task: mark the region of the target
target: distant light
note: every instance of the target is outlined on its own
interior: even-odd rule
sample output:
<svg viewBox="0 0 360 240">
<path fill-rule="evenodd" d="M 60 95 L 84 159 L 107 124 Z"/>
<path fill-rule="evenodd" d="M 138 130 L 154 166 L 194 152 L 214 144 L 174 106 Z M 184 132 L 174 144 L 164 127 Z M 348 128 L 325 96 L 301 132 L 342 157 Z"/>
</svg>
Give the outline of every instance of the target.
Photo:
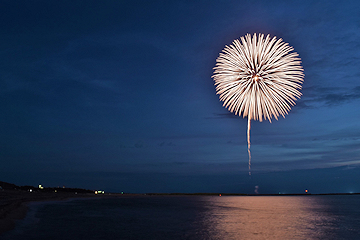
<svg viewBox="0 0 360 240">
<path fill-rule="evenodd" d="M 221 196 L 221 194 L 218 195 Z"/>
<path fill-rule="evenodd" d="M 306 188 L 305 193 L 308 193 L 308 190 Z"/>
<path fill-rule="evenodd" d="M 38 186 L 39 189 L 43 189 L 44 188 L 40 183 Z"/>
<path fill-rule="evenodd" d="M 30 189 L 29 188 L 29 192 L 32 192 L 34 190 Z"/>
</svg>

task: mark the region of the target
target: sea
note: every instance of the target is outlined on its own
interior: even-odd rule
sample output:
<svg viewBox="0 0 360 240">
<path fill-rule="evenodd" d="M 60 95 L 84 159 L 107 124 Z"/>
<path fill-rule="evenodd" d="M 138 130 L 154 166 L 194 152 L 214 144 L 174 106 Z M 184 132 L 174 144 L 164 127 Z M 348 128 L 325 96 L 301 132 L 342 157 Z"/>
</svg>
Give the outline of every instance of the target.
<svg viewBox="0 0 360 240">
<path fill-rule="evenodd" d="M 258 196 L 156 196 L 140 195 L 95 199 L 76 199 L 59 202 L 49 202 L 31 203 L 27 216 L 23 220 L 19 220 L 15 229 L 5 233 L 0 238 L 6 240 L 34 240 L 97 239 L 167 239 L 171 240 L 184 239 L 343 239 L 360 239 L 360 195 Z"/>
</svg>

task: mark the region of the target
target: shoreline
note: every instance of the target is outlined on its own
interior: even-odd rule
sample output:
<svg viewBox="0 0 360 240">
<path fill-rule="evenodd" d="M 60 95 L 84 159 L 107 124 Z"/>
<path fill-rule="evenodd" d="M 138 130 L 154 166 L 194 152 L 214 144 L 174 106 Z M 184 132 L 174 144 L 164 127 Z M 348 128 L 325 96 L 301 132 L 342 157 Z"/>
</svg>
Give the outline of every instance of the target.
<svg viewBox="0 0 360 240">
<path fill-rule="evenodd" d="M 77 194 L 71 193 L 51 193 L 47 192 L 43 193 L 37 192 L 29 192 L 13 190 L 7 190 L 3 191 L 0 191 L 0 236 L 9 231 L 15 228 L 17 221 L 21 220 L 25 218 L 28 212 L 29 208 L 28 204 L 34 202 L 64 201 L 66 200 L 73 199 L 97 198 L 101 198 L 105 197 L 92 194 L 86 193 L 81 193 Z"/>
</svg>

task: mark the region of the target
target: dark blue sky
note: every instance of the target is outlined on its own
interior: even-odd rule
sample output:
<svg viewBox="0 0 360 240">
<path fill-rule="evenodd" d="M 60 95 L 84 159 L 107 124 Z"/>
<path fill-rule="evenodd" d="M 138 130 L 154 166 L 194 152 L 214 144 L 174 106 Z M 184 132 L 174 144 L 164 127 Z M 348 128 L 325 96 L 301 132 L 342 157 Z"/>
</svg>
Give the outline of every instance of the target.
<svg viewBox="0 0 360 240">
<path fill-rule="evenodd" d="M 311 192 L 360 192 L 360 14 L 360 3 L 356 1 L 101 1 L 22 1 L 2 0 L 0 4 L 0 180 L 23 185 L 28 184 L 50 186 L 66 185 L 70 187 L 101 188 L 110 191 L 143 192 L 253 192 L 256 185 L 261 193 L 302 192 L 307 188 Z M 247 174 L 248 161 L 246 137 L 247 120 L 229 113 L 218 99 L 211 77 L 216 57 L 225 46 L 246 33 L 261 33 L 281 38 L 295 48 L 302 59 L 305 77 L 301 98 L 286 117 L 272 122 L 253 122 L 251 134 L 252 164 L 253 175 L 250 179 Z"/>
</svg>

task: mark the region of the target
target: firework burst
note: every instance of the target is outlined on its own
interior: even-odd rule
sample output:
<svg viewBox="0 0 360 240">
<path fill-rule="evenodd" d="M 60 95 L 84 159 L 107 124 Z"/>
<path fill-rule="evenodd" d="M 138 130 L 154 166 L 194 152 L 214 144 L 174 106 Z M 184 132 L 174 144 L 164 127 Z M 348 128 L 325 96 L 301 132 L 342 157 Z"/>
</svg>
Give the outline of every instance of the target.
<svg viewBox="0 0 360 240">
<path fill-rule="evenodd" d="M 245 36 L 235 40 L 231 45 L 224 48 L 217 59 L 212 78 L 214 79 L 217 93 L 224 106 L 231 112 L 248 119 L 248 128 L 247 132 L 249 163 L 249 175 L 251 166 L 250 137 L 251 120 L 258 120 L 261 122 L 263 119 L 271 121 L 272 116 L 277 120 L 279 115 L 285 116 L 301 95 L 300 91 L 302 86 L 304 76 L 301 64 L 301 60 L 296 52 L 291 52 L 295 50 L 281 39 L 271 38 L 268 34 L 265 39 L 263 34 L 253 35 L 248 34 Z"/>
</svg>

